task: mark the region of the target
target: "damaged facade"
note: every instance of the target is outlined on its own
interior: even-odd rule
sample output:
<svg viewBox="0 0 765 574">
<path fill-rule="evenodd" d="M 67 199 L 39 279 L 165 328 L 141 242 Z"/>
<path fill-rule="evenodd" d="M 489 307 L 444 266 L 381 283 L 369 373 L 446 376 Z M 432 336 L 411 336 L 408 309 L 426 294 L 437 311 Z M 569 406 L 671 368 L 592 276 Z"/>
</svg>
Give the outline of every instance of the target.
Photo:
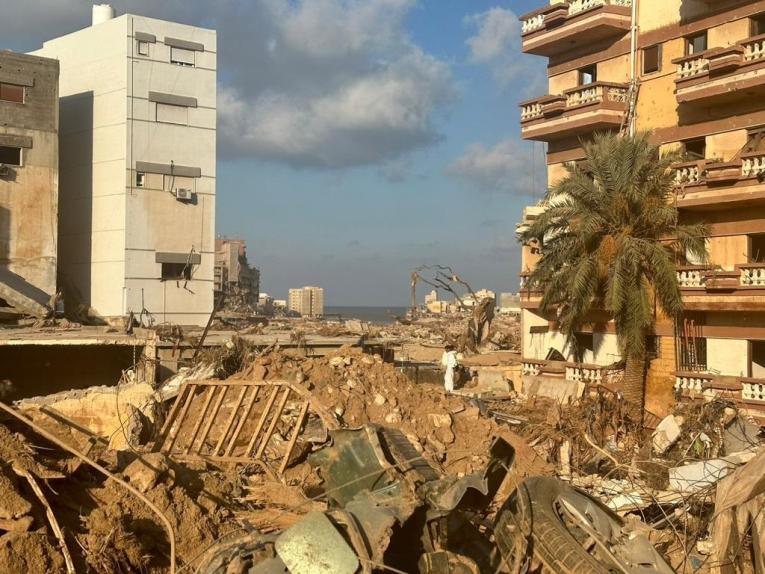
<svg viewBox="0 0 765 574">
<path fill-rule="evenodd" d="M 204 325 L 213 307 L 213 291 L 216 149 L 216 31 L 127 14 L 114 18 L 110 7 L 95 6 L 93 26 L 46 42 L 35 54 L 60 61 L 61 152 L 60 157 L 61 204 L 59 232 L 59 283 L 69 310 L 80 305 L 107 319 L 148 313 L 155 321 Z"/>
<path fill-rule="evenodd" d="M 243 239 L 220 237 L 215 240 L 214 290 L 217 301 L 220 297 L 224 297 L 231 303 L 232 298 L 238 306 L 257 307 L 260 295 L 260 270 L 250 266 L 247 258 L 246 243 Z"/>
<path fill-rule="evenodd" d="M 664 415 L 676 392 L 688 395 L 716 394 L 731 398 L 758 415 L 765 415 L 765 247 L 765 189 L 760 181 L 765 170 L 765 119 L 762 96 L 765 92 L 765 2 L 682 0 L 633 3 L 629 0 L 602 0 L 597 2 L 557 1 L 521 17 L 523 52 L 548 58 L 549 93 L 521 103 L 521 137 L 547 143 L 548 185 L 554 185 L 566 172 L 563 165 L 584 159 L 581 141 L 597 131 L 626 129 L 632 121 L 636 131 L 648 130 L 666 150 L 680 150 L 689 161 L 674 165 L 681 222 L 707 222 L 710 229 L 708 266 L 691 260 L 678 262 L 677 277 L 682 290 L 685 314 L 676 324 L 660 317 L 650 344 L 651 358 L 647 384 L 646 409 Z M 621 359 L 612 323 L 606 315 L 593 312 L 591 327 L 576 338 L 584 353 L 582 363 L 575 362 L 553 317 L 539 311 L 540 295 L 524 290 L 522 326 L 524 371 L 528 376 L 580 382 L 605 382 L 619 373 L 610 367 Z M 521 284 L 539 257 L 534 245 L 523 247 Z M 539 212 L 537 206 L 526 208 L 523 222 L 530 222 Z M 633 7 L 637 26 L 635 51 L 631 51 Z M 563 355 L 549 362 L 551 348 Z"/>
<path fill-rule="evenodd" d="M 58 88 L 59 66 L 55 60 L 5 51 L 0 51 L 0 314 L 18 314 L 45 315 L 50 298 L 56 293 L 58 207 L 59 120 L 58 107 Z"/>
</svg>

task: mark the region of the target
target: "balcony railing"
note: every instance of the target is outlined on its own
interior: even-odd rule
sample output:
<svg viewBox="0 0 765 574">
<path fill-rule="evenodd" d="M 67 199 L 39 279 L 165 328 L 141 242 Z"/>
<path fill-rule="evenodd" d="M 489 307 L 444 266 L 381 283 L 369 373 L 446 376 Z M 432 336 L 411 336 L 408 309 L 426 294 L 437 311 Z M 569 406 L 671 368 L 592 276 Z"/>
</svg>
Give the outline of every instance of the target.
<svg viewBox="0 0 765 574">
<path fill-rule="evenodd" d="M 746 178 L 757 177 L 764 173 L 765 173 L 765 152 L 750 152 L 742 155 L 742 177 Z"/>
<path fill-rule="evenodd" d="M 678 207 L 689 207 L 725 201 L 741 201 L 751 203 L 755 201 L 765 204 L 765 186 L 762 181 L 765 176 L 765 151 L 741 152 L 733 161 L 724 161 L 717 159 L 702 159 L 672 164 L 677 191 L 682 195 L 678 199 Z M 746 193 L 742 193 L 742 188 L 746 188 Z"/>
<path fill-rule="evenodd" d="M 678 266 L 676 270 L 677 281 L 681 289 L 688 288 L 699 288 L 704 287 L 707 281 L 709 274 L 716 269 L 714 266 L 702 265 L 689 265 L 687 266 Z"/>
<path fill-rule="evenodd" d="M 676 372 L 674 389 L 683 395 L 698 398 L 711 398 L 717 396 L 739 401 L 746 406 L 753 407 L 750 413 L 761 419 L 765 416 L 765 379 L 748 377 L 719 375 L 705 372 Z"/>
<path fill-rule="evenodd" d="M 522 136 L 527 139 L 538 139 L 546 141 L 601 129 L 618 129 L 622 122 L 628 95 L 628 86 L 624 83 L 596 82 L 566 90 L 561 94 L 544 96 L 520 103 L 521 112 Z"/>
<path fill-rule="evenodd" d="M 734 101 L 738 98 L 748 96 L 753 89 L 765 92 L 765 34 L 747 38 L 730 46 L 714 48 L 673 60 L 677 66 L 676 83 L 676 94 L 680 103 L 704 100 L 714 98 L 723 101 Z M 716 81 L 720 79 L 729 79 L 731 83 Z M 730 85 L 735 82 L 735 86 Z"/>
<path fill-rule="evenodd" d="M 750 263 L 738 265 L 740 272 L 740 282 L 743 287 L 765 287 L 765 263 Z"/>
<path fill-rule="evenodd" d="M 596 42 L 611 37 L 617 37 L 629 31 L 632 0 L 564 0 L 549 5 L 520 17 L 523 40 L 523 50 L 528 53 L 549 56 L 570 49 L 572 45 Z"/>
<path fill-rule="evenodd" d="M 733 270 L 727 271 L 718 266 L 710 265 L 694 265 L 678 266 L 676 270 L 677 281 L 681 289 L 692 289 L 712 291 L 745 289 L 760 288 L 765 287 L 765 263 L 752 262 L 743 264 L 736 264 Z"/>
</svg>

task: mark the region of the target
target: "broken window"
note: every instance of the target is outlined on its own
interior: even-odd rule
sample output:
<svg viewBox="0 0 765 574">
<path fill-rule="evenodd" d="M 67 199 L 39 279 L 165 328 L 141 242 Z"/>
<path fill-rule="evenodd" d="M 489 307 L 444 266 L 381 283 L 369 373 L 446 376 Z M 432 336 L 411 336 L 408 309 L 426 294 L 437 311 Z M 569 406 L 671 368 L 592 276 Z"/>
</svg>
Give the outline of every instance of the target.
<svg viewBox="0 0 765 574">
<path fill-rule="evenodd" d="M 706 50 L 707 50 L 707 32 L 706 31 L 686 38 L 686 54 L 688 55 L 697 54 Z"/>
<path fill-rule="evenodd" d="M 0 146 L 0 164 L 16 166 L 22 166 L 22 150 L 20 147 L 4 146 Z"/>
<path fill-rule="evenodd" d="M 585 85 L 593 83 L 597 81 L 597 69 L 596 65 L 592 65 L 586 67 L 579 70 L 579 85 Z"/>
<path fill-rule="evenodd" d="M 660 71 L 661 67 L 661 45 L 658 44 L 644 49 L 643 52 L 643 74 L 648 74 Z"/>
<path fill-rule="evenodd" d="M 144 56 L 149 56 L 149 42 L 145 41 L 138 40 L 137 43 L 137 51 L 139 55 Z"/>
<path fill-rule="evenodd" d="M 765 34 L 765 13 L 760 13 L 750 18 L 750 36 L 759 36 Z"/>
<path fill-rule="evenodd" d="M 168 104 L 158 103 L 156 105 L 156 121 L 159 122 L 170 123 L 182 125 L 188 125 L 188 108 L 184 106 L 180 106 Z"/>
<path fill-rule="evenodd" d="M 591 360 L 594 352 L 594 338 L 592 333 L 576 333 L 575 336 L 576 345 L 575 354 L 575 360 L 578 362 L 585 362 L 585 359 L 590 358 Z"/>
<path fill-rule="evenodd" d="M 145 187 L 145 175 L 147 175 L 143 172 L 136 172 L 136 187 L 141 188 Z"/>
<path fill-rule="evenodd" d="M 165 281 L 168 280 L 191 280 L 192 265 L 187 263 L 166 263 L 161 263 L 161 280 Z"/>
<path fill-rule="evenodd" d="M 700 138 L 696 139 L 683 141 L 684 154 L 690 159 L 705 159 L 706 147 L 706 142 L 705 138 Z"/>
<path fill-rule="evenodd" d="M 7 83 L 0 82 L 0 100 L 18 103 L 24 103 L 24 88 L 23 86 Z"/>
<path fill-rule="evenodd" d="M 195 64 L 195 58 L 194 51 L 175 47 L 171 47 L 170 52 L 170 60 L 173 64 L 193 67 Z"/>
</svg>

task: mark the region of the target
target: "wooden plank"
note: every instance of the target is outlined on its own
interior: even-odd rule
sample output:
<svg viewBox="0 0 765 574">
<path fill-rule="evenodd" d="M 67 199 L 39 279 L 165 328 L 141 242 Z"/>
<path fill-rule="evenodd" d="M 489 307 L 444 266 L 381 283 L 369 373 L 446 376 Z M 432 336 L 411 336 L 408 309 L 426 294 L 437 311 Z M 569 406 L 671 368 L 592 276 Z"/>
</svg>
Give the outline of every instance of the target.
<svg viewBox="0 0 765 574">
<path fill-rule="evenodd" d="M 191 436 L 184 452 L 188 455 L 195 441 L 202 424 L 204 420 L 211 401 L 215 393 L 215 387 L 208 387 L 205 391 L 206 397 L 201 411 L 197 417 L 197 420 L 193 429 Z"/>
<path fill-rule="evenodd" d="M 180 432 L 183 422 L 193 400 L 196 389 L 196 385 L 189 384 L 186 400 L 184 402 L 181 412 L 177 418 L 176 431 L 172 433 L 172 425 L 170 431 L 170 440 L 168 445 L 164 448 L 164 452 L 170 453 Z"/>
<path fill-rule="evenodd" d="M 294 448 L 301 428 L 309 407 L 309 401 L 305 401 L 293 429 L 285 454 L 278 471 L 278 475 L 282 475 L 289 461 L 289 459 Z"/>
<path fill-rule="evenodd" d="M 208 435 L 217 416 L 219 410 L 228 391 L 228 387 L 222 386 L 215 404 L 210 416 L 205 425 L 203 433 L 201 436 L 199 447 L 196 452 L 201 453 Z"/>
<path fill-rule="evenodd" d="M 183 402 L 185 394 L 193 383 L 185 382 L 181 384 L 178 395 L 175 400 L 167 417 L 160 433 L 160 437 L 157 444 L 161 447 L 164 442 L 167 438 L 178 410 Z"/>
<path fill-rule="evenodd" d="M 291 391 L 290 387 L 284 387 L 284 391 L 278 407 L 272 418 L 267 431 L 263 438 L 255 455 L 255 458 L 261 458 L 266 447 L 272 436 L 278 422 L 285 407 Z"/>
<path fill-rule="evenodd" d="M 256 427 L 249 442 L 246 450 L 244 456 L 248 457 L 254 448 L 256 441 L 274 403 L 279 390 L 279 386 L 274 386 L 271 394 L 266 404 Z"/>
<path fill-rule="evenodd" d="M 241 432 L 245 424 L 251 413 L 253 407 L 255 403 L 261 387 L 259 386 L 255 386 L 246 406 L 242 416 L 238 422 L 231 439 L 224 453 L 224 456 L 230 456 L 233 450 Z"/>
<path fill-rule="evenodd" d="M 217 455 L 223 445 L 224 441 L 228 434 L 235 419 L 237 413 L 243 401 L 245 395 L 249 387 L 243 386 L 237 400 L 225 425 L 218 441 L 212 453 L 213 457 Z"/>
</svg>

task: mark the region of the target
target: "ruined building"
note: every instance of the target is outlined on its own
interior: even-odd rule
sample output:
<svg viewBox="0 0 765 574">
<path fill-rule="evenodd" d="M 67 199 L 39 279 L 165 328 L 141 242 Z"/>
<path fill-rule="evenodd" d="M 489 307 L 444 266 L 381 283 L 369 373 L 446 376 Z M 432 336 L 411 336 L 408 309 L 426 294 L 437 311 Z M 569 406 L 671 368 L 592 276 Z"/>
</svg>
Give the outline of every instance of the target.
<svg viewBox="0 0 765 574">
<path fill-rule="evenodd" d="M 58 87 L 59 65 L 55 60 L 0 50 L 0 316 L 22 314 L 42 315 L 56 291 L 56 276 L 58 209 Z"/>
<path fill-rule="evenodd" d="M 710 225 L 710 266 L 700 266 L 689 260 L 676 269 L 687 313 L 677 324 L 659 320 L 652 342 L 646 408 L 659 413 L 674 400 L 675 391 L 688 394 L 721 393 L 738 400 L 753 412 L 765 412 L 765 184 L 765 26 L 765 1 L 643 0 L 633 6 L 632 0 L 567 0 L 548 3 L 521 17 L 523 52 L 548 58 L 548 93 L 521 103 L 522 138 L 547 143 L 548 185 L 564 176 L 564 164 L 584 158 L 580 140 L 599 130 L 624 130 L 632 122 L 636 131 L 651 130 L 653 139 L 668 149 L 680 149 L 690 161 L 674 165 L 677 176 L 677 202 L 683 222 L 705 221 Z M 539 294 L 525 292 L 522 301 L 524 373 L 539 377 L 557 377 L 571 381 L 602 381 L 610 374 L 604 367 L 621 359 L 612 325 L 606 318 L 593 317 L 593 328 L 576 336 L 585 350 L 584 364 L 574 364 L 553 318 L 539 312 Z M 538 256 L 533 245 L 523 247 L 522 279 L 533 267 Z M 559 350 L 567 361 L 545 361 L 550 349 Z M 539 207 L 530 207 L 523 213 L 526 223 L 539 214 Z"/>
<path fill-rule="evenodd" d="M 227 306 L 256 308 L 259 302 L 260 272 L 257 268 L 250 267 L 247 257 L 246 248 L 246 242 L 242 239 L 223 238 L 215 239 L 215 253 L 214 286 L 216 298 L 223 296 L 226 298 Z"/>
<path fill-rule="evenodd" d="M 299 289 L 289 289 L 288 310 L 305 317 L 321 317 L 324 313 L 324 292 L 323 288 L 312 286 L 306 286 Z"/>
<path fill-rule="evenodd" d="M 216 31 L 127 14 L 115 18 L 110 6 L 98 5 L 93 7 L 93 26 L 46 42 L 35 54 L 56 59 L 60 64 L 60 176 L 59 277 L 67 306 L 84 306 L 109 319 L 147 310 L 157 322 L 204 325 L 213 307 L 213 290 L 216 157 Z"/>
</svg>

